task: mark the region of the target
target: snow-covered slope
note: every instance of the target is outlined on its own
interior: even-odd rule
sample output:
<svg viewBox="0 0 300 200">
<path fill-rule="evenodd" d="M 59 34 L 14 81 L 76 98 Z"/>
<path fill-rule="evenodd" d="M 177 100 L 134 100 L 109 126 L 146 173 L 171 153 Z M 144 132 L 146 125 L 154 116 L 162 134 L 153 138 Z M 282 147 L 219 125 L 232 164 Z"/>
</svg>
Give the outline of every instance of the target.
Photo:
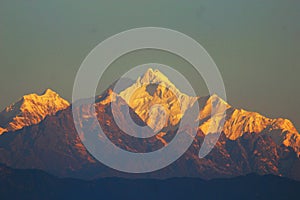
<svg viewBox="0 0 300 200">
<path fill-rule="evenodd" d="M 210 116 L 211 111 L 213 106 L 220 106 L 220 104 L 226 105 L 227 111 L 226 117 L 224 125 L 223 131 L 227 138 L 234 140 L 238 139 L 246 133 L 269 134 L 272 138 L 278 145 L 282 145 L 293 148 L 296 153 L 300 156 L 300 135 L 290 120 L 281 118 L 273 119 L 268 118 L 256 112 L 251 112 L 241 109 L 237 109 L 231 106 L 217 96 L 213 95 L 206 101 L 200 113 L 200 119 L 201 123 L 199 127 L 204 134 L 208 134 L 216 132 L 218 124 L 221 120 L 223 116 L 217 114 L 213 116 Z M 209 127 L 212 122 L 213 126 Z"/>
<path fill-rule="evenodd" d="M 197 99 L 197 97 L 190 97 L 187 95 L 180 92 L 173 83 L 170 82 L 168 78 L 159 71 L 150 68 L 143 76 L 138 78 L 136 82 L 125 90 L 120 93 L 120 95 L 128 104 L 139 116 L 145 122 L 154 130 L 170 125 L 176 125 L 180 120 L 184 114 L 186 110 L 192 106 Z"/>
<path fill-rule="evenodd" d="M 68 107 L 69 103 L 58 95 L 57 93 L 49 89 L 47 89 L 42 95 L 32 94 L 26 95 L 22 97 L 19 101 L 9 106 L 3 110 L 0 114 L 0 130 L 0 135 L 4 132 L 11 131 L 15 131 L 21 129 L 26 126 L 31 126 L 29 125 L 37 124 L 43 120 L 46 116 L 55 114 L 59 111 Z"/>
<path fill-rule="evenodd" d="M 242 136 L 246 133 L 269 134 L 278 145 L 282 144 L 293 149 L 300 157 L 300 136 L 296 129 L 290 120 L 280 118 L 276 119 L 270 119 L 256 112 L 251 112 L 240 109 L 236 109 L 220 98 L 216 95 L 201 98 L 189 96 L 180 92 L 173 83 L 171 83 L 167 77 L 158 70 L 154 70 L 150 68 L 142 77 L 139 77 L 135 83 L 123 91 L 119 94 L 138 115 L 145 122 L 154 129 L 177 124 L 183 116 L 185 111 L 193 105 L 198 98 L 199 100 L 201 108 L 199 116 L 199 129 L 205 134 L 216 133 L 219 125 L 222 120 L 224 120 L 224 113 L 216 113 L 212 116 L 212 108 L 218 108 L 215 110 L 222 110 L 226 109 L 226 116 L 223 131 L 227 138 L 234 140 Z M 169 117 L 167 121 L 165 120 L 166 116 Z"/>
</svg>

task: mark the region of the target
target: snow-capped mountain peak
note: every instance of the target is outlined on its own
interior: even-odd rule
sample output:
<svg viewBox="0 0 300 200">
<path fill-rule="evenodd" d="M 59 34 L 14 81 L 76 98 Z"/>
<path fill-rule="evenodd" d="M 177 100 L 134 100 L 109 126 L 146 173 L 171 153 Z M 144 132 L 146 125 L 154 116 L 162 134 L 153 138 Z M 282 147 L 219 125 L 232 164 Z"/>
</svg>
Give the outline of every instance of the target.
<svg viewBox="0 0 300 200">
<path fill-rule="evenodd" d="M 149 68 L 145 73 L 143 76 L 141 76 L 137 82 L 140 82 L 142 84 L 151 84 L 149 83 L 156 84 L 163 83 L 169 86 L 174 86 L 166 76 L 157 69 L 153 70 L 152 68 Z"/>
<path fill-rule="evenodd" d="M 204 103 L 200 112 L 199 118 L 201 122 L 199 128 L 204 134 L 216 133 L 218 129 L 219 123 L 222 120 L 224 116 L 217 113 L 215 115 L 211 115 L 212 107 L 216 108 L 220 106 L 226 107 L 226 116 L 222 130 L 226 137 L 231 140 L 235 140 L 241 137 L 246 133 L 265 134 L 269 134 L 276 144 L 285 146 L 293 148 L 296 153 L 300 156 L 300 135 L 290 120 L 281 118 L 273 119 L 264 116 L 259 113 L 247 111 L 243 109 L 237 109 L 233 107 L 223 100 L 216 95 L 211 95 L 213 96 L 200 98 Z"/>
<path fill-rule="evenodd" d="M 0 114 L 0 127 L 2 127 L 0 130 L 0 135 L 4 132 L 18 130 L 24 127 L 39 123 L 41 121 L 48 115 L 53 115 L 57 112 L 68 107 L 69 105 L 68 101 L 60 97 L 57 93 L 50 89 L 47 89 L 42 95 L 34 94 L 36 93 L 26 95 L 22 97 L 19 101 L 10 105 L 3 110 Z"/>
<path fill-rule="evenodd" d="M 191 97 L 185 94 L 180 92 L 172 82 L 162 73 L 156 69 L 154 70 L 150 68 L 146 72 L 145 74 L 137 79 L 135 83 L 123 91 L 119 94 L 127 103 L 139 116 L 142 120 L 148 124 L 152 129 L 156 130 L 156 127 L 162 127 L 170 125 L 176 125 L 180 120 L 184 114 L 184 112 L 194 104 L 198 97 Z M 166 115 L 169 118 L 166 121 Z"/>
</svg>

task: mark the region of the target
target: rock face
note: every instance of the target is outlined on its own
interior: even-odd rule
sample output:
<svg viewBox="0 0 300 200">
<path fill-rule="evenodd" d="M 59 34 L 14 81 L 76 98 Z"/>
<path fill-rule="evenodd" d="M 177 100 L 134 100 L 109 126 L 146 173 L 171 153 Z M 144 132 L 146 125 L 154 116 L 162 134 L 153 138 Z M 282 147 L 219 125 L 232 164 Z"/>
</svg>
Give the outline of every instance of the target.
<svg viewBox="0 0 300 200">
<path fill-rule="evenodd" d="M 233 107 L 215 95 L 204 97 L 189 97 L 183 94 L 157 71 L 149 70 L 146 74 L 130 87 L 119 94 L 113 93 L 111 87 L 102 95 L 97 97 L 94 105 L 85 105 L 69 107 L 46 118 L 37 124 L 29 126 L 17 131 L 11 131 L 0 136 L 0 162 L 16 168 L 32 168 L 41 169 L 59 176 L 68 176 L 82 178 L 92 178 L 116 176 L 121 177 L 165 178 L 172 177 L 199 177 L 207 179 L 225 177 L 231 177 L 250 173 L 271 174 L 288 177 L 300 180 L 299 134 L 290 121 L 283 119 L 270 119 L 259 114 L 238 109 Z M 72 109 L 82 115 L 82 120 L 74 122 L 88 128 L 92 133 L 99 122 L 106 136 L 118 147 L 133 152 L 147 152 L 157 150 L 167 145 L 173 138 L 177 134 L 189 134 L 191 130 L 187 127 L 177 133 L 177 124 L 181 117 L 182 113 L 178 116 L 178 106 L 183 105 L 185 111 L 193 108 L 195 100 L 199 103 L 200 113 L 198 118 L 199 126 L 197 134 L 192 145 L 182 157 L 166 168 L 149 174 L 131 175 L 115 171 L 101 164 L 92 157 L 82 144 L 76 131 L 72 115 Z M 123 132 L 115 122 L 112 114 L 111 105 L 113 101 L 117 105 L 116 114 L 120 117 L 122 126 L 126 126 L 123 108 L 129 104 L 131 118 L 140 126 L 153 125 L 151 119 L 142 110 L 150 108 L 160 102 L 168 113 L 168 123 L 163 123 L 163 129 L 159 131 L 157 135 L 149 138 L 135 138 Z M 223 116 L 219 113 L 211 114 L 212 107 L 226 107 L 226 117 L 222 133 L 215 147 L 205 158 L 201 159 L 198 156 L 199 151 L 205 137 L 213 137 Z M 150 93 L 145 86 L 150 79 L 160 85 L 152 88 Z M 166 86 L 175 87 L 171 92 L 165 87 L 161 87 L 161 83 Z M 174 94 L 183 95 L 180 99 L 175 100 Z M 96 113 L 92 113 L 92 107 L 96 109 Z M 96 122 L 91 116 L 97 116 Z M 135 98 L 129 96 L 134 93 Z M 164 107 L 172 102 L 168 108 Z M 155 113 L 151 116 L 159 117 Z M 132 132 L 137 131 L 132 128 Z"/>
<path fill-rule="evenodd" d="M 21 129 L 26 126 L 28 126 L 39 123 L 47 116 L 56 114 L 59 111 L 65 109 L 69 107 L 69 103 L 58 95 L 57 93 L 49 89 L 47 89 L 42 95 L 32 94 L 26 95 L 22 97 L 19 101 L 9 106 L 3 110 L 0 114 L 0 130 L 0 135 L 4 132 L 11 131 L 15 131 Z"/>
<path fill-rule="evenodd" d="M 7 132 L 7 129 L 1 128 L 0 126 L 0 135 L 5 132 Z"/>
</svg>

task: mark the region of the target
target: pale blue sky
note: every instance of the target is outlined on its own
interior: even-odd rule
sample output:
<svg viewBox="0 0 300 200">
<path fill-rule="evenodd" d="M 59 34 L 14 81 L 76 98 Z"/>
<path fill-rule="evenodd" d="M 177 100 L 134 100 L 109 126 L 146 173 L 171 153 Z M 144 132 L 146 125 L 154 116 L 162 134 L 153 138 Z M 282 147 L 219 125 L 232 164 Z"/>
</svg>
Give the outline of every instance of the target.
<svg viewBox="0 0 300 200">
<path fill-rule="evenodd" d="M 147 26 L 154 26 L 170 28 L 180 31 L 194 38 L 205 47 L 217 64 L 223 76 L 226 88 L 229 103 L 237 107 L 260 112 L 270 117 L 281 117 L 290 118 L 300 130 L 300 108 L 298 104 L 300 84 L 299 76 L 300 70 L 300 1 L 296 0 L 221 0 L 217 1 L 213 0 L 153 0 L 149 1 L 133 0 L 115 1 L 85 0 L 0 0 L 0 92 L 1 96 L 0 110 L 26 93 L 40 92 L 47 88 L 52 88 L 70 101 L 73 83 L 76 72 L 82 61 L 91 49 L 106 38 L 114 34 L 131 28 Z M 120 62 L 109 73 L 113 79 L 119 70 L 120 66 L 129 66 L 132 59 L 125 59 L 124 63 Z M 179 67 L 183 72 L 189 76 L 194 85 L 202 82 L 186 67 Z M 151 60 L 151 56 L 138 54 L 132 63 L 138 63 L 144 60 Z M 166 56 L 157 60 L 169 63 L 176 62 Z"/>
</svg>

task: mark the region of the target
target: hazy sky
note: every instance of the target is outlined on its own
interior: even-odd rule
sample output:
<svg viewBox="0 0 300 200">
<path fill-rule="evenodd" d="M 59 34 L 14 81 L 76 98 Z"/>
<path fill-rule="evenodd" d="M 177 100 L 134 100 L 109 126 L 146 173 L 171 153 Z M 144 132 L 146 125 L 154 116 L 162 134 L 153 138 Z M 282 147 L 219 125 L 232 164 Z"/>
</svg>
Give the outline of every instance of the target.
<svg viewBox="0 0 300 200">
<path fill-rule="evenodd" d="M 154 26 L 170 28 L 184 33 L 194 38 L 206 48 L 220 69 L 225 83 L 229 103 L 236 107 L 259 112 L 270 117 L 283 117 L 291 119 L 300 130 L 300 108 L 299 103 L 300 95 L 299 91 L 300 87 L 300 1 L 296 0 L 221 0 L 217 1 L 211 0 L 153 0 L 149 1 L 137 0 L 110 1 L 92 0 L 0 0 L 0 109 L 17 100 L 25 93 L 40 92 L 47 88 L 53 89 L 69 100 L 71 96 L 74 78 L 81 63 L 87 54 L 100 42 L 112 35 L 131 28 L 147 26 Z M 111 80 L 131 65 L 146 61 L 151 61 L 152 56 L 146 52 L 142 52 L 118 62 L 107 74 L 111 76 Z M 198 83 L 202 86 L 203 82 L 185 65 L 180 66 L 180 61 L 171 58 L 172 56 L 152 52 L 156 57 L 156 61 L 177 65 L 177 69 L 186 74 L 194 85 Z"/>
</svg>

